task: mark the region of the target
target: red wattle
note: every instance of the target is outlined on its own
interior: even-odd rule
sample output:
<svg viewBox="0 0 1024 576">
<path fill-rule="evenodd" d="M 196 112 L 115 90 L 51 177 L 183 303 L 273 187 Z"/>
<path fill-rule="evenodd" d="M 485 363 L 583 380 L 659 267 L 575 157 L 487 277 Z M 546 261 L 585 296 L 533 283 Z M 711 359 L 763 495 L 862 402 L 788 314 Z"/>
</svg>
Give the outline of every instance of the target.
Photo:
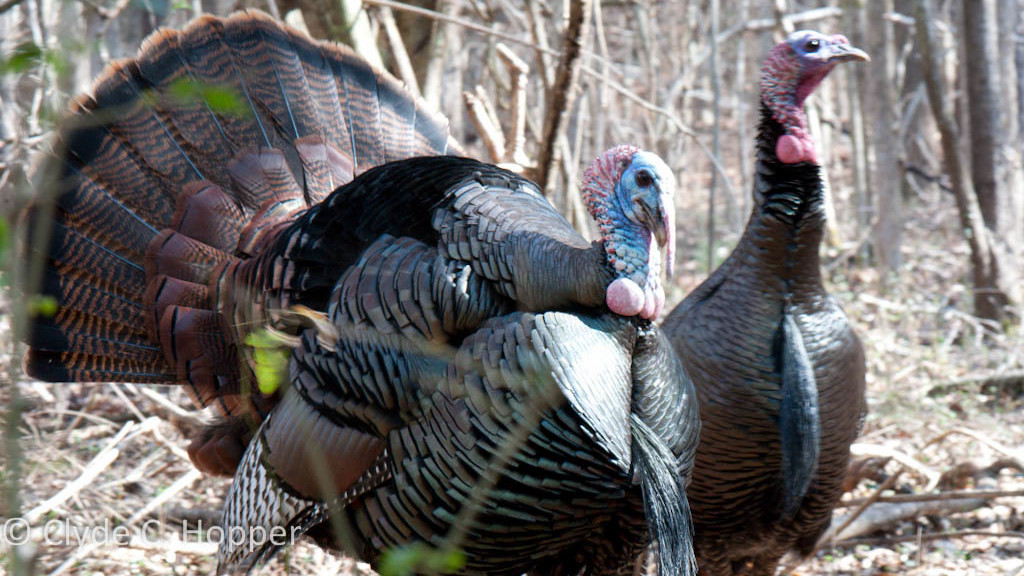
<svg viewBox="0 0 1024 576">
<path fill-rule="evenodd" d="M 640 313 L 641 318 L 652 319 L 655 315 L 657 311 L 657 303 L 654 291 L 649 283 L 645 286 L 644 293 L 645 301 L 642 309 Z"/>
<path fill-rule="evenodd" d="M 632 317 L 638 314 L 643 310 L 645 303 L 645 295 L 643 290 L 632 280 L 625 278 L 618 278 L 609 285 L 606 291 L 606 303 L 611 311 L 622 316 Z"/>
<path fill-rule="evenodd" d="M 655 291 L 655 306 L 653 314 L 651 318 L 652 319 L 656 318 L 661 315 L 664 308 L 665 302 L 665 293 L 663 288 L 660 285 Z"/>
<path fill-rule="evenodd" d="M 785 134 L 778 139 L 776 146 L 776 155 L 781 162 L 788 164 L 793 164 L 801 162 L 808 162 L 817 163 L 816 153 L 812 142 L 804 140 L 790 134 Z"/>
</svg>

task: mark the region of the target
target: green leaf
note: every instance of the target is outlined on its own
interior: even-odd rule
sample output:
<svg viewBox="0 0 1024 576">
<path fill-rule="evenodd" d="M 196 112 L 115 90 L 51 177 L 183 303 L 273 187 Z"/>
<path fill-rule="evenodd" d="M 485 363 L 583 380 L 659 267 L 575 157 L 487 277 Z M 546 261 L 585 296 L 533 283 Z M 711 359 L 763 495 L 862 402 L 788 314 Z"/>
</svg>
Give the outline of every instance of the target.
<svg viewBox="0 0 1024 576">
<path fill-rule="evenodd" d="M 449 551 L 438 550 L 434 558 L 436 561 L 433 565 L 438 573 L 453 573 L 463 568 L 466 563 L 466 555 L 460 550 L 454 549 Z"/>
<path fill-rule="evenodd" d="M 4 262 L 9 245 L 9 226 L 7 220 L 3 218 L 0 218 L 0 263 Z"/>
<path fill-rule="evenodd" d="M 57 50 L 45 49 L 29 41 L 18 45 L 7 59 L 0 59 L 0 75 L 22 73 L 38 67 L 44 64 L 51 67 L 58 75 L 64 74 L 70 68 L 67 56 L 63 50 Z"/>
<path fill-rule="evenodd" d="M 52 67 L 57 74 L 61 75 L 68 71 L 70 67 L 68 59 L 64 53 L 54 50 L 45 50 L 42 55 L 42 60 L 47 64 Z"/>
<path fill-rule="evenodd" d="M 461 550 L 446 548 L 440 549 L 432 547 L 422 542 L 415 542 L 407 545 L 390 548 L 382 553 L 378 568 L 379 576 L 411 576 L 415 574 L 443 574 L 456 572 L 465 566 L 466 562 L 465 554 Z"/>
<path fill-rule="evenodd" d="M 264 329 L 250 333 L 245 340 L 245 344 L 253 348 L 254 371 L 257 382 L 257 386 L 261 393 L 268 395 L 272 394 L 279 389 L 283 381 L 289 358 L 290 350 L 282 345 L 280 340 L 274 338 L 272 334 Z"/>
<path fill-rule="evenodd" d="M 52 317 L 58 312 L 58 303 L 56 299 L 51 296 L 37 295 L 30 299 L 29 304 L 29 311 L 32 316 Z"/>
<path fill-rule="evenodd" d="M 42 61 L 43 51 L 39 46 L 32 42 L 28 41 L 18 45 L 14 49 L 12 53 L 6 60 L 0 61 L 0 74 L 17 73 L 22 73 L 36 66 Z"/>
<path fill-rule="evenodd" d="M 171 83 L 168 88 L 168 93 L 178 104 L 187 105 L 204 100 L 213 112 L 226 115 L 243 116 L 249 112 L 242 97 L 233 87 L 212 85 L 186 78 L 181 78 Z"/>
</svg>

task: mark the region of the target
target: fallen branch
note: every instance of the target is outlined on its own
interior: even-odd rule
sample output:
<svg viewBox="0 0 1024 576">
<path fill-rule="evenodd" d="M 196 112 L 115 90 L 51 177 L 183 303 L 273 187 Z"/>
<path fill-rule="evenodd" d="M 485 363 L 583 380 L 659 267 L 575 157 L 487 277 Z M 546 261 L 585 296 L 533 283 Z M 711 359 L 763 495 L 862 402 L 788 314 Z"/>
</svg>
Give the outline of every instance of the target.
<svg viewBox="0 0 1024 576">
<path fill-rule="evenodd" d="M 879 498 L 884 491 L 890 489 L 904 472 L 905 468 L 900 468 L 897 472 L 888 478 L 872 495 L 865 499 L 863 503 L 839 522 L 832 522 L 828 530 L 819 538 L 810 554 L 803 557 L 794 555 L 784 564 L 780 573 L 786 574 L 792 571 L 803 562 L 804 557 L 812 557 L 823 547 L 833 540 L 834 535 L 840 533 L 849 526 L 858 518 Z"/>
<path fill-rule="evenodd" d="M 157 540 L 145 537 L 134 536 L 128 541 L 127 548 L 157 552 L 173 552 L 177 554 L 184 554 L 196 556 L 213 556 L 217 554 L 218 546 L 217 542 L 193 542 L 170 540 Z"/>
<path fill-rule="evenodd" d="M 859 545 L 881 546 L 906 542 L 918 542 L 953 539 L 971 536 L 994 537 L 1024 538 L 1024 532 L 1000 532 L 996 533 L 979 530 L 965 530 L 945 533 L 925 533 L 909 535 L 872 538 L 852 538 L 832 543 L 837 547 L 847 547 Z"/>
<path fill-rule="evenodd" d="M 183 424 L 193 428 L 200 428 L 209 423 L 208 419 L 203 417 L 201 412 L 187 410 L 176 404 L 160 393 L 145 386 L 141 386 L 132 388 L 154 404 L 154 408 L 150 412 L 170 422 Z"/>
<path fill-rule="evenodd" d="M 933 397 L 947 394 L 967 389 L 983 389 L 987 387 L 1007 387 L 1015 385 L 1024 386 L 1024 369 L 996 374 L 977 374 L 949 380 L 934 386 L 928 391 L 928 396 Z"/>
<path fill-rule="evenodd" d="M 107 384 L 108 386 L 120 400 L 124 403 L 136 420 L 141 422 L 147 419 L 146 415 L 137 407 L 133 401 L 129 399 L 122 389 L 122 385 L 118 383 L 112 382 Z"/>
<path fill-rule="evenodd" d="M 192 466 L 192 462 L 186 451 L 166 438 L 157 428 L 154 428 L 150 431 L 154 438 L 170 452 L 189 466 Z"/>
<path fill-rule="evenodd" d="M 874 501 L 880 503 L 907 503 L 922 502 L 945 501 L 961 499 L 977 499 L 990 500 L 1005 497 L 1024 497 L 1024 490 L 959 490 L 927 494 L 900 494 L 879 497 Z M 868 498 L 859 498 L 841 501 L 838 506 L 847 508 L 860 505 Z"/>
<path fill-rule="evenodd" d="M 60 491 L 35 507 L 23 516 L 29 525 L 34 524 L 46 514 L 64 503 L 90 484 L 119 457 L 122 443 L 129 438 L 153 427 L 158 420 L 154 418 L 150 418 L 139 424 L 135 422 L 128 422 L 119 430 L 111 440 L 86 466 L 78 477 L 69 483 Z"/>
<path fill-rule="evenodd" d="M 868 506 L 864 512 L 853 518 L 839 522 L 840 527 L 834 531 L 830 529 L 819 542 L 842 541 L 887 528 L 897 522 L 931 514 L 945 514 L 971 511 L 986 505 L 988 500 L 981 498 L 963 498 L 951 500 L 937 500 L 922 502 L 891 503 L 877 502 Z"/>
<path fill-rule="evenodd" d="M 170 486 L 129 518 L 123 525 L 133 525 L 143 518 L 149 515 L 157 508 L 185 489 L 189 487 L 202 477 L 202 473 L 193 468 L 180 477 Z M 103 540 L 98 540 L 81 546 L 64 562 L 51 572 L 49 576 L 57 576 L 76 566 L 81 560 L 96 550 L 111 543 Z"/>
<path fill-rule="evenodd" d="M 168 520 L 176 520 L 184 523 L 199 524 L 207 527 L 220 526 L 222 521 L 222 512 L 218 510 L 197 508 L 169 507 L 151 513 L 151 517 L 159 517 Z"/>
<path fill-rule="evenodd" d="M 972 480 L 975 486 L 981 486 L 981 482 L 986 478 L 995 480 L 1004 469 L 1011 469 L 1020 472 L 1024 471 L 1024 465 L 1017 459 L 1008 457 L 997 460 L 991 464 L 985 465 L 977 460 L 958 463 L 948 470 L 944 472 L 938 486 L 939 490 L 943 492 L 967 489 Z"/>
<path fill-rule="evenodd" d="M 202 473 L 195 468 L 191 468 L 174 482 L 153 499 L 147 503 L 144 507 L 136 512 L 128 519 L 127 524 L 134 524 L 148 515 L 182 491 L 189 487 L 202 477 Z"/>
<path fill-rule="evenodd" d="M 925 447 L 940 441 L 951 435 L 956 434 L 964 435 L 972 438 L 996 452 L 997 452 L 1015 459 L 1019 462 L 1024 462 L 1024 451 L 1015 449 L 1005 446 L 984 434 L 971 429 L 960 427 L 945 432 L 927 442 Z"/>
<path fill-rule="evenodd" d="M 932 490 L 938 484 L 941 474 L 905 453 L 885 446 L 858 442 L 851 445 L 850 450 L 851 454 L 858 457 L 869 456 L 892 458 L 906 468 L 915 472 L 926 479 L 928 482 L 926 490 Z"/>
<path fill-rule="evenodd" d="M 897 481 L 906 469 L 902 468 L 891 476 L 871 495 L 867 498 L 855 509 L 840 521 L 831 523 L 829 530 L 818 540 L 813 553 L 807 556 L 812 556 L 825 544 L 831 540 L 838 534 L 842 534 L 844 530 L 866 512 L 868 508 L 880 498 L 883 492 L 890 489 Z"/>
<path fill-rule="evenodd" d="M 853 491 L 864 479 L 870 479 L 878 483 L 884 482 L 887 476 L 884 472 L 884 468 L 893 459 L 886 457 L 879 457 L 869 456 L 867 457 L 852 458 L 847 467 L 842 486 L 842 490 L 844 494 Z"/>
</svg>

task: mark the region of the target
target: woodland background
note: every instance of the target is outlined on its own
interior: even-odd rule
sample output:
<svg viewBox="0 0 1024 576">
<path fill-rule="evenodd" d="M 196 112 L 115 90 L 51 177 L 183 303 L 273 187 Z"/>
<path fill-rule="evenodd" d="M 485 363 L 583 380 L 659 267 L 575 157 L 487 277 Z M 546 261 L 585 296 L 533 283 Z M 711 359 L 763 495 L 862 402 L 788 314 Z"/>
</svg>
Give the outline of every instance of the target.
<svg viewBox="0 0 1024 576">
<path fill-rule="evenodd" d="M 831 226 L 822 252 L 827 285 L 843 305 L 867 348 L 870 411 L 850 475 L 850 489 L 833 525 L 848 524 L 794 574 L 1024 574 L 1024 342 L 1021 331 L 1024 286 L 1024 0 L 840 0 L 816 2 L 686 0 L 421 0 L 407 4 L 378 0 L 0 0 L 0 264 L 10 265 L 16 215 L 30 193 L 30 167 L 71 97 L 87 90 L 106 62 L 134 55 L 142 39 L 159 26 L 180 27 L 198 13 L 227 14 L 239 8 L 261 8 L 318 37 L 346 41 L 403 79 L 451 119 L 453 133 L 477 157 L 518 164 L 547 187 L 553 200 L 581 229 L 586 227 L 575 186 L 585 164 L 612 144 L 630 142 L 658 152 L 679 175 L 677 275 L 668 285 L 672 307 L 728 255 L 747 219 L 760 62 L 769 48 L 792 29 L 811 28 L 845 35 L 872 55 L 872 63 L 839 67 L 808 102 L 809 116 L 827 178 Z M 182 433 L 201 419 L 178 390 L 120 385 L 54 385 L 28 381 L 20 371 L 21 346 L 15 336 L 26 308 L 50 304 L 6 294 L 0 300 L 0 346 L 7 369 L 0 382 L 0 408 L 6 414 L 2 450 L 0 518 L 137 526 L 156 518 L 151 539 L 118 545 L 0 547 L 0 573 L 186 574 L 213 570 L 212 544 L 182 540 L 182 522 L 216 523 L 226 481 L 201 477 L 186 460 Z M 327 573 L 363 569 L 302 544 L 277 562 L 268 573 Z"/>
</svg>

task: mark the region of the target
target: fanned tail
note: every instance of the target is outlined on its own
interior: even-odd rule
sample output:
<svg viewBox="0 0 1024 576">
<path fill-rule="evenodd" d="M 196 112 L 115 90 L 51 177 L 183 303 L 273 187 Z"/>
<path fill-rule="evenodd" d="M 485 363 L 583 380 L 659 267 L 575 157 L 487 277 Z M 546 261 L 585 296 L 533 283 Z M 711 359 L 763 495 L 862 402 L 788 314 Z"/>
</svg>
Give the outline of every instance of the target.
<svg viewBox="0 0 1024 576">
<path fill-rule="evenodd" d="M 38 292 L 57 300 L 56 314 L 34 316 L 25 368 L 30 375 L 52 381 L 176 382 L 187 385 L 196 401 L 231 415 L 252 408 L 242 398 L 248 371 L 244 335 L 265 322 L 268 308 L 303 302 L 302 288 L 288 285 L 269 250 L 290 221 L 360 172 L 389 160 L 457 151 L 443 118 L 424 109 L 424 104 L 389 75 L 373 69 L 345 46 L 317 42 L 259 12 L 244 12 L 224 19 L 202 16 L 181 31 L 161 30 L 146 39 L 136 58 L 111 64 L 95 83 L 93 95 L 78 98 L 57 137 L 51 157 L 36 175 L 41 200 L 26 213 L 28 238 L 45 237 L 46 243 L 24 242 L 24 255 L 46 260 Z"/>
</svg>

